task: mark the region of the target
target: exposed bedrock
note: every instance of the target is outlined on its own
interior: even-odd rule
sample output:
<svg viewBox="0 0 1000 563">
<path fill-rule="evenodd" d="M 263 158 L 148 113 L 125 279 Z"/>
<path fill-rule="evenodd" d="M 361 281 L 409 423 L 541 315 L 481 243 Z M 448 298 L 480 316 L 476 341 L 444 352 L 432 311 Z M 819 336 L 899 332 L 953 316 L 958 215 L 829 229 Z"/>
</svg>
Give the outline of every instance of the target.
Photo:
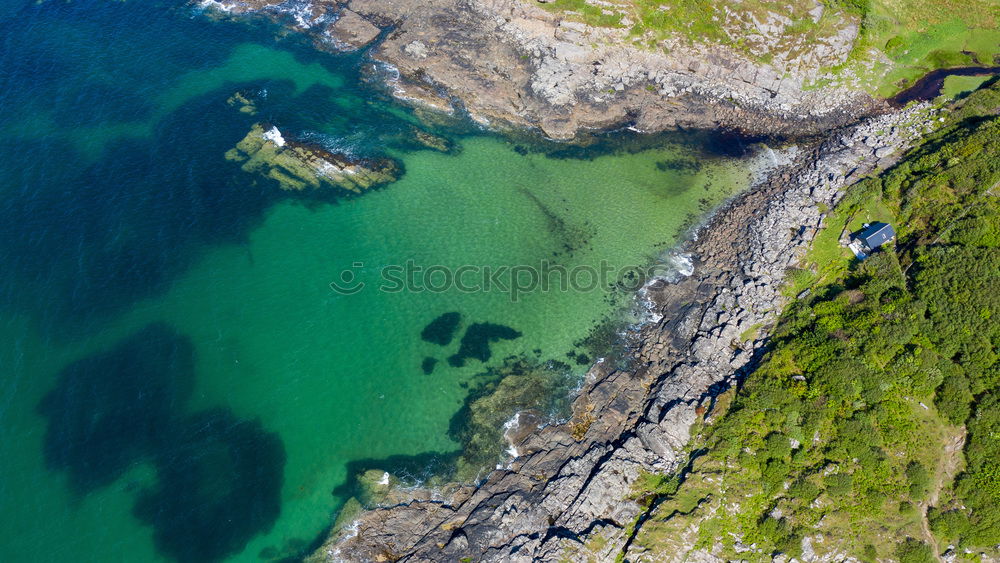
<svg viewBox="0 0 1000 563">
<path fill-rule="evenodd" d="M 229 14 L 261 13 L 269 15 L 312 37 L 318 46 L 338 50 L 370 45 L 369 56 L 380 63 L 379 74 L 399 99 L 445 112 L 465 111 L 477 122 L 498 128 L 513 127 L 537 128 L 552 139 L 571 139 L 588 130 L 628 125 L 650 132 L 679 128 L 730 129 L 749 135 L 801 136 L 824 132 L 887 106 L 865 94 L 842 87 L 821 87 L 821 70 L 845 62 L 856 36 L 857 26 L 846 21 L 837 33 L 794 48 L 794 56 L 776 56 L 769 63 L 721 45 L 692 46 L 680 40 L 661 40 L 655 48 L 633 44 L 627 29 L 591 27 L 545 10 L 525 0 L 283 0 L 203 0 L 201 4 Z M 761 44 L 781 50 L 779 28 L 756 38 Z M 379 41 L 381 28 L 390 30 Z"/>
<path fill-rule="evenodd" d="M 930 118 L 925 108 L 912 108 L 906 112 L 882 116 L 834 133 L 823 143 L 787 152 L 792 162 L 776 169 L 768 178 L 719 212 L 688 248 L 696 262 L 693 274 L 675 283 L 654 282 L 644 290 L 656 320 L 642 328 L 635 368 L 622 372 L 600 362 L 591 369 L 573 407 L 573 420 L 518 437 L 517 457 L 507 469 L 494 470 L 479 488 L 456 488 L 446 500 L 414 501 L 363 513 L 351 527 L 334 533 L 312 560 L 396 561 L 455 561 L 467 556 L 476 561 L 553 561 L 568 558 L 598 533 L 604 542 L 603 559 L 612 560 L 625 542 L 625 530 L 640 512 L 639 505 L 627 499 L 633 483 L 643 471 L 670 472 L 679 467 L 698 408 L 710 408 L 713 397 L 753 366 L 764 345 L 764 335 L 787 299 L 779 292 L 785 271 L 799 262 L 822 222 L 824 209 L 838 202 L 845 187 L 895 160 L 926 127 Z M 752 327 L 764 327 L 756 339 L 744 341 L 742 337 Z"/>
<path fill-rule="evenodd" d="M 271 125 L 258 123 L 254 125 L 244 138 L 225 154 L 227 160 L 239 163 L 244 171 L 258 174 L 277 182 L 281 189 L 295 191 L 332 186 L 349 192 L 358 193 L 396 180 L 400 173 L 398 165 L 390 159 L 355 159 L 342 154 L 331 153 L 321 147 L 291 140 L 286 140 L 278 128 Z"/>
</svg>

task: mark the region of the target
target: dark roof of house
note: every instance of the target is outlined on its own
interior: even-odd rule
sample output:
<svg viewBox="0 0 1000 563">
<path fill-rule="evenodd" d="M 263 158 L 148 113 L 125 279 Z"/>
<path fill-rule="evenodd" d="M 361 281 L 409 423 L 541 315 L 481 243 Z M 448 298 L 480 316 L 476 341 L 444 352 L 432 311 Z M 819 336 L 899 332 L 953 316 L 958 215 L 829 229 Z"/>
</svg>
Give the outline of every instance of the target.
<svg viewBox="0 0 1000 563">
<path fill-rule="evenodd" d="M 874 249 L 890 241 L 895 238 L 896 234 L 892 226 L 886 223 L 877 222 L 871 224 L 860 233 L 858 238 L 862 240 L 869 248 Z"/>
</svg>

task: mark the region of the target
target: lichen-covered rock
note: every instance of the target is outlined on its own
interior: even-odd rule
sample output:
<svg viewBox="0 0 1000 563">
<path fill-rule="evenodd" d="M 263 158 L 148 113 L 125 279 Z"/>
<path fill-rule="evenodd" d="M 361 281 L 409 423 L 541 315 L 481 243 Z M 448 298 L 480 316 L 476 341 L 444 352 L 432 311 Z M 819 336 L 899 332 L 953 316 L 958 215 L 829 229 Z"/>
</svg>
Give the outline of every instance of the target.
<svg viewBox="0 0 1000 563">
<path fill-rule="evenodd" d="M 282 189 L 299 191 L 327 187 L 336 187 L 354 193 L 360 193 L 370 188 L 396 180 L 399 174 L 399 166 L 391 159 L 353 159 L 341 154 L 332 153 L 320 147 L 285 139 L 277 127 L 258 123 L 253 126 L 248 134 L 232 149 L 225 154 L 227 160 L 243 163 L 241 167 L 244 171 L 259 174 L 278 182 Z"/>
</svg>

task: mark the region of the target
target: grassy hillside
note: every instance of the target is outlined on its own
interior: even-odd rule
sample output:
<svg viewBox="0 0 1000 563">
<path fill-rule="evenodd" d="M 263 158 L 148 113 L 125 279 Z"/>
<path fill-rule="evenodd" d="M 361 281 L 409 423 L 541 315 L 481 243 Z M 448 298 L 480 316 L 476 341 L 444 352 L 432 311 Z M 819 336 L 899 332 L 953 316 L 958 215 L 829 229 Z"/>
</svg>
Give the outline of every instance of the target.
<svg viewBox="0 0 1000 563">
<path fill-rule="evenodd" d="M 991 65 L 1000 54 L 1000 3 L 994 0 L 791 0 L 781 3 L 765 0 L 556 0 L 543 5 L 547 9 L 592 25 L 622 28 L 635 44 L 662 49 L 661 39 L 680 36 L 688 41 L 725 44 L 742 51 L 761 62 L 783 61 L 783 66 L 815 65 L 827 71 L 816 83 L 847 82 L 888 98 L 930 70 L 954 66 Z M 846 60 L 839 60 L 829 52 L 825 44 L 834 44 L 839 33 L 855 38 Z"/>
<path fill-rule="evenodd" d="M 975 92 L 950 114 L 947 124 L 894 169 L 854 186 L 832 216 L 844 218 L 873 213 L 897 226 L 897 244 L 859 263 L 847 253 L 815 252 L 808 258 L 825 275 L 812 277 L 809 297 L 794 302 L 782 316 L 763 364 L 737 391 L 729 390 L 698 426 L 690 467 L 678 475 L 650 475 L 641 480 L 634 495 L 649 508 L 649 518 L 640 527 L 628 556 L 655 559 L 675 554 L 682 543 L 694 542 L 725 557 L 760 560 L 778 553 L 801 556 L 804 537 L 816 552 L 849 555 L 868 561 L 889 558 L 906 562 L 930 561 L 952 544 L 961 558 L 984 552 L 996 557 L 1000 533 L 1000 303 L 1000 86 Z"/>
</svg>

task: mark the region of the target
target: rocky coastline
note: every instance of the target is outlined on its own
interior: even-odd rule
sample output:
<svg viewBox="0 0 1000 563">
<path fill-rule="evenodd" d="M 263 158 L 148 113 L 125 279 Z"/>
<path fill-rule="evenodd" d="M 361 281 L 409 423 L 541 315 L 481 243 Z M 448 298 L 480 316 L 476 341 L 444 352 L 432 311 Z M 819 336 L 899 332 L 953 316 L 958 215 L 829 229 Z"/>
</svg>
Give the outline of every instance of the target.
<svg viewBox="0 0 1000 563">
<path fill-rule="evenodd" d="M 399 101 L 449 114 L 462 114 L 493 129 L 531 129 L 557 141 L 579 139 L 591 131 L 627 126 L 646 133 L 677 129 L 727 129 L 746 136 L 797 137 L 819 134 L 889 108 L 858 89 L 824 85 L 824 70 L 846 62 L 858 32 L 856 23 L 846 21 L 830 35 L 788 45 L 776 43 L 792 22 L 772 18 L 759 25 L 760 57 L 722 45 L 690 45 L 679 39 L 666 39 L 641 46 L 621 27 L 595 27 L 543 8 L 540 3 L 521 0 L 430 0 L 418 2 L 387 0 L 202 0 L 195 3 L 223 17 L 264 16 L 310 38 L 318 48 L 339 52 L 366 49 L 369 70 Z"/>
<path fill-rule="evenodd" d="M 722 208 L 682 251 L 693 257 L 693 273 L 677 281 L 654 280 L 641 291 L 654 320 L 641 328 L 630 370 L 599 362 L 591 368 L 573 404 L 573 418 L 565 424 L 507 431 L 515 458 L 476 486 L 453 484 L 437 491 L 389 490 L 379 508 L 341 519 L 309 561 L 499 561 L 612 560 L 626 552 L 642 507 L 629 498 L 633 483 L 645 472 L 671 473 L 682 466 L 693 423 L 711 415 L 715 398 L 753 368 L 765 350 L 767 331 L 789 299 L 781 291 L 786 271 L 800 262 L 830 209 L 849 185 L 895 162 L 931 126 L 932 115 L 924 104 L 898 110 L 857 90 L 813 86 L 820 68 L 845 61 L 858 30 L 847 27 L 796 61 L 761 63 L 722 46 L 655 50 L 638 48 L 608 29 L 588 27 L 519 0 L 433 0 L 417 3 L 382 0 L 204 0 L 200 4 L 225 15 L 262 14 L 310 37 L 319 48 L 340 51 L 366 49 L 371 71 L 401 101 L 442 114 L 462 115 L 499 131 L 534 130 L 551 139 L 580 142 L 590 131 L 626 126 L 645 133 L 681 129 L 729 130 L 748 137 L 793 138 L 800 144 L 783 152 L 789 158 L 750 190 Z M 689 552 L 671 554 L 671 560 L 715 558 L 690 546 Z"/>
<path fill-rule="evenodd" d="M 641 330 L 634 369 L 618 371 L 601 362 L 592 367 L 573 406 L 573 419 L 564 425 L 544 427 L 513 444 L 519 455 L 507 468 L 494 471 L 480 486 L 451 487 L 448 498 L 405 502 L 363 513 L 356 521 L 335 531 L 324 546 L 311 556 L 312 561 L 419 561 L 438 560 L 515 561 L 560 560 L 591 556 L 610 561 L 623 551 L 642 508 L 629 498 L 632 484 L 644 472 L 672 472 L 682 465 L 691 427 L 700 417 L 711 416 L 713 399 L 753 368 L 766 347 L 766 332 L 788 300 L 781 292 L 785 271 L 799 263 L 824 219 L 824 211 L 839 201 L 845 187 L 894 162 L 929 128 L 932 117 L 925 106 L 912 106 L 907 110 L 885 115 L 833 132 L 826 140 L 796 149 L 790 163 L 777 168 L 763 181 L 719 212 L 684 249 L 694 257 L 694 273 L 676 282 L 654 281 L 643 290 L 655 319 Z"/>
</svg>

